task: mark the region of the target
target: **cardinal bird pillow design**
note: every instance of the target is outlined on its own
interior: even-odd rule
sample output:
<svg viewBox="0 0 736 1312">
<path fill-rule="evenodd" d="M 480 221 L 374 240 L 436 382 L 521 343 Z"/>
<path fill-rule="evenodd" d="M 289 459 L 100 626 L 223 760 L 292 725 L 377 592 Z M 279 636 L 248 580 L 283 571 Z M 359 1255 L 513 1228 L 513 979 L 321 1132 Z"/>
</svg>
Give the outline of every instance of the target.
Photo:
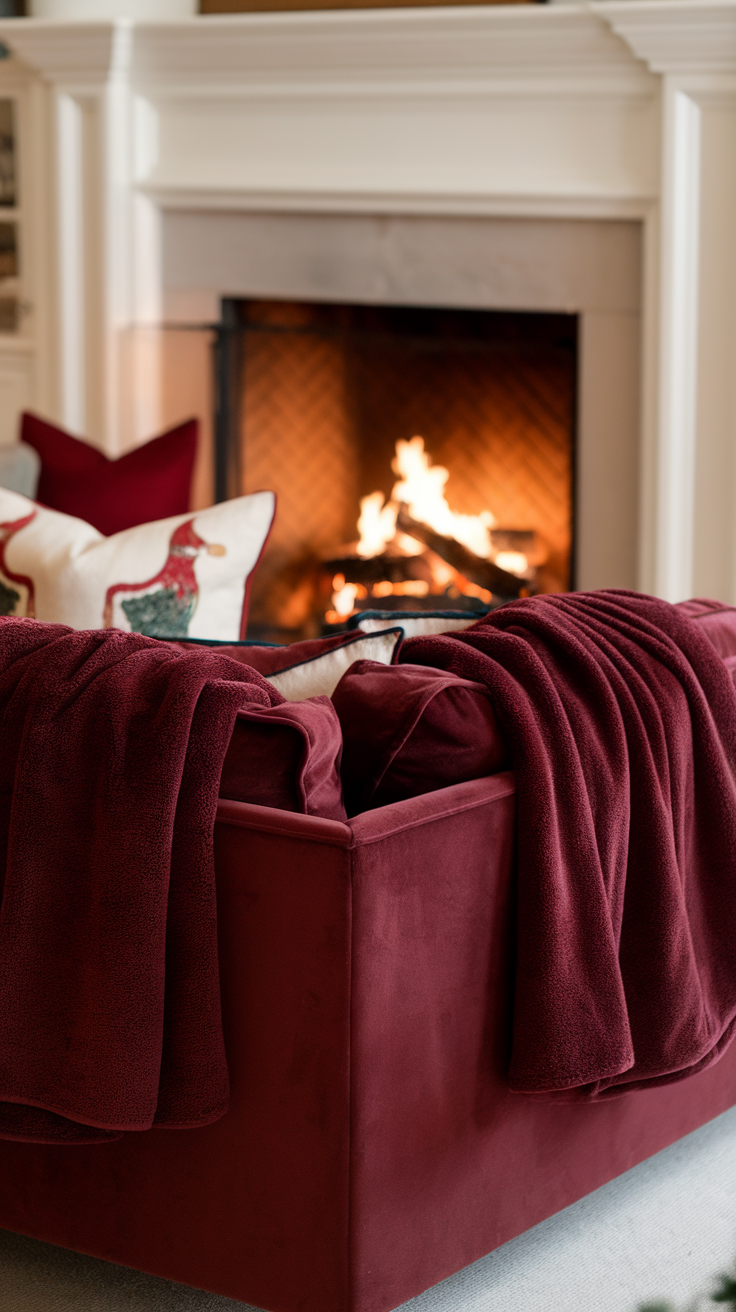
<svg viewBox="0 0 736 1312">
<path fill-rule="evenodd" d="M 273 492 L 261 492 L 219 504 L 205 510 L 149 523 L 106 537 L 84 521 L 41 507 L 16 493 L 0 488 L 0 612 L 65 623 L 77 629 L 112 627 L 165 638 L 204 638 L 234 641 L 244 636 L 250 579 L 264 547 L 274 517 L 275 499 Z"/>
</svg>

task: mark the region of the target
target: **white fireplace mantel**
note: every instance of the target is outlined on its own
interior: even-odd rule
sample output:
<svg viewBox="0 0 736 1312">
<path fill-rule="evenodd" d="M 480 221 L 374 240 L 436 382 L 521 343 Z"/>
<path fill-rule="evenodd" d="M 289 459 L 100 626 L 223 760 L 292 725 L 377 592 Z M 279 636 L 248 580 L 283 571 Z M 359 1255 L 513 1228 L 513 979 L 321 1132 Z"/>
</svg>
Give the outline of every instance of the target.
<svg viewBox="0 0 736 1312">
<path fill-rule="evenodd" d="M 638 586 L 675 600 L 699 590 L 736 600 L 736 0 L 607 0 L 591 4 L 227 15 L 168 22 L 56 22 L 32 19 L 0 20 L 0 38 L 15 55 L 1 75 L 23 87 L 26 138 L 24 178 L 28 296 L 34 306 L 28 338 L 36 360 L 34 403 L 113 452 L 154 432 L 158 417 L 157 364 L 150 330 L 163 316 L 162 216 L 175 213 L 443 216 L 552 220 L 631 220 L 643 225 L 643 253 Z M 589 494 L 588 522 L 605 506 L 606 488 L 601 478 Z"/>
</svg>

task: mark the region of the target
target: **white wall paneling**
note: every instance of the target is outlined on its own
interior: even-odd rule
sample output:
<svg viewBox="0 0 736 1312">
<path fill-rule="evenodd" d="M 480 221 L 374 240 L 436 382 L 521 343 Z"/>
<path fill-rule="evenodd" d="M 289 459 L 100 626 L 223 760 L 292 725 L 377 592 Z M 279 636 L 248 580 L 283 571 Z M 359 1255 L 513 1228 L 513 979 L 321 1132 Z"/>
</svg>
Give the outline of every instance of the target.
<svg viewBox="0 0 736 1312">
<path fill-rule="evenodd" d="M 61 93 L 56 98 L 57 141 L 56 148 L 58 190 L 57 203 L 59 289 L 59 367 L 62 417 L 65 424 L 78 433 L 85 432 L 87 414 L 85 381 L 87 370 L 85 344 L 86 310 L 85 303 L 85 242 L 88 216 L 84 212 L 84 181 L 85 111 L 79 101 L 71 96 Z"/>
<path fill-rule="evenodd" d="M 206 16 L 177 22 L 55 22 L 37 19 L 0 21 L 0 32 L 63 124 L 47 145 L 58 177 L 58 205 L 49 218 L 35 362 L 46 403 L 113 452 L 149 435 L 171 405 L 170 349 L 153 329 L 163 313 L 213 310 L 220 293 L 260 294 L 278 281 L 285 294 L 359 299 L 502 307 L 519 294 L 521 272 L 538 293 L 536 304 L 582 312 L 579 582 L 640 585 L 675 599 L 696 586 L 736 601 L 736 575 L 733 359 L 736 342 L 729 225 L 714 219 L 713 205 L 732 205 L 730 82 L 736 77 L 736 0 L 613 0 L 607 3 Z M 618 224 L 643 238 L 644 263 L 636 305 L 594 300 L 603 262 L 587 224 L 611 234 Z M 556 248 L 566 224 L 581 240 L 560 265 Z M 462 248 L 447 239 L 452 223 L 465 224 Z M 59 169 L 64 150 L 72 149 L 72 168 Z M 83 211 L 72 235 L 74 206 Z"/>
<path fill-rule="evenodd" d="M 696 409 L 696 475 L 695 480 L 693 592 L 736 599 L 736 313 L 736 92 L 703 101 L 701 112 L 701 181 L 698 343 L 698 389 Z"/>
<path fill-rule="evenodd" d="M 33 403 L 33 363 L 32 348 L 26 343 L 17 344 L 9 341 L 0 343 L 0 445 L 7 445 L 17 440 L 17 418 L 19 413 Z"/>
<path fill-rule="evenodd" d="M 700 174 L 701 115 L 699 105 L 666 75 L 663 90 L 663 160 L 661 214 L 659 420 L 657 509 L 657 570 L 652 582 L 652 590 L 674 602 L 692 595 L 694 539 L 694 497 L 696 454 L 696 409 L 698 361 Z"/>
<path fill-rule="evenodd" d="M 691 4 L 670 4 L 665 0 L 626 0 L 592 6 L 661 79 L 661 161 L 657 217 L 652 216 L 647 255 L 645 364 L 641 455 L 640 586 L 674 601 L 696 592 L 736 602 L 736 573 L 733 542 L 736 481 L 733 453 L 736 424 L 732 362 L 736 355 L 736 317 L 733 312 L 736 269 L 733 242 L 728 240 L 728 217 L 734 218 L 733 136 L 736 131 L 736 7 L 732 0 Z"/>
</svg>

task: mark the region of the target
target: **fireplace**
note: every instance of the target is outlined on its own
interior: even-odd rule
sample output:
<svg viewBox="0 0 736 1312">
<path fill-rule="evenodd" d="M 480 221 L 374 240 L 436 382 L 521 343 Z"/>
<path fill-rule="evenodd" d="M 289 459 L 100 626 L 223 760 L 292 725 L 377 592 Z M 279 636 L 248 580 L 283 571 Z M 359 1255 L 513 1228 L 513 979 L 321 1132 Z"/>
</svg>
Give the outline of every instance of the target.
<svg viewBox="0 0 736 1312">
<path fill-rule="evenodd" d="M 0 342 L 1 440 L 12 441 L 17 411 L 30 405 L 115 455 L 190 414 L 197 414 L 210 441 L 212 406 L 207 335 L 190 327 L 219 320 L 221 299 L 575 314 L 578 318 L 573 584 L 579 587 L 638 587 L 675 600 L 694 594 L 736 598 L 733 505 L 734 222 L 736 9 L 689 0 L 602 0 L 598 3 L 204 16 L 176 24 L 3 20 L 0 35 L 13 56 L 0 70 L 3 98 L 14 99 L 20 176 L 18 234 L 23 315 L 17 337 Z M 204 443 L 194 505 L 211 502 L 210 460 Z M 424 432 L 434 464 L 448 460 Z M 234 365 L 239 337 L 235 332 L 224 363 Z M 394 476 L 386 470 L 369 491 L 386 488 Z"/>
<path fill-rule="evenodd" d="M 577 353 L 577 315 L 226 298 L 218 344 L 217 472 L 220 497 L 273 487 L 279 500 L 274 530 L 255 580 L 251 603 L 251 634 L 280 641 L 316 632 L 362 608 L 486 608 L 515 596 L 571 588 L 574 521 L 573 487 Z M 432 494 L 440 488 L 440 519 L 412 506 L 405 478 L 411 458 Z M 366 527 L 371 516 L 390 525 L 381 538 L 358 545 L 358 520 Z"/>
</svg>

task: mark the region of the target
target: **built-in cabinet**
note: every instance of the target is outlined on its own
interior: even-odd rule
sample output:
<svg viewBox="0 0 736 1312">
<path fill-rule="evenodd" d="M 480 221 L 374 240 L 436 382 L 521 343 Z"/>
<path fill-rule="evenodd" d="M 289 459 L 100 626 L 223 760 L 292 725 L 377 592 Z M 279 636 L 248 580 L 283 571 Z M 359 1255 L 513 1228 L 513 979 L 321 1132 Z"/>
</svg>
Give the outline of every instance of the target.
<svg viewBox="0 0 736 1312">
<path fill-rule="evenodd" d="M 12 58 L 6 55 L 0 61 L 0 446 L 17 439 L 20 412 L 34 403 L 35 342 L 33 297 L 31 293 L 34 243 L 29 220 L 30 184 L 24 151 L 27 147 L 28 113 L 28 93 L 27 78 Z"/>
</svg>

